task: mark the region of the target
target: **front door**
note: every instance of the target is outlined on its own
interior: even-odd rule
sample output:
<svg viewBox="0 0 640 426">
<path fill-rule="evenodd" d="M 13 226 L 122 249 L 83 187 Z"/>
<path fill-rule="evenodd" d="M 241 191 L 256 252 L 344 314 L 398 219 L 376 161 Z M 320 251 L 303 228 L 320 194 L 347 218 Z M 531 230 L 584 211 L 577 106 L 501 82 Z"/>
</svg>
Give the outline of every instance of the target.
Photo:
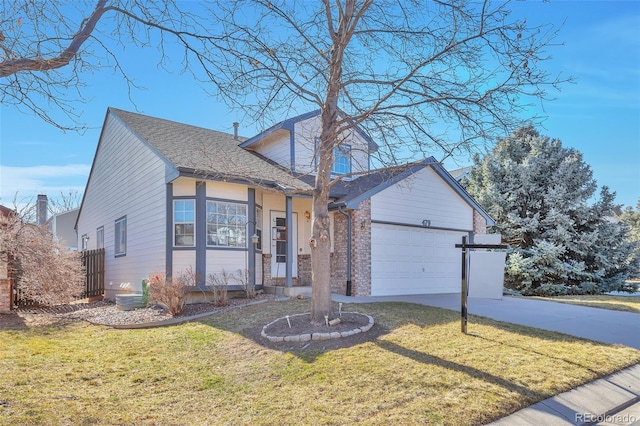
<svg viewBox="0 0 640 426">
<path fill-rule="evenodd" d="M 286 226 L 286 217 L 285 212 L 271 211 L 271 276 L 274 278 L 286 278 L 286 260 L 288 240 L 291 238 L 293 242 L 294 250 L 292 258 L 292 276 L 297 278 L 297 257 L 295 251 L 297 244 L 297 214 L 293 212 L 293 229 L 289 230 Z"/>
</svg>

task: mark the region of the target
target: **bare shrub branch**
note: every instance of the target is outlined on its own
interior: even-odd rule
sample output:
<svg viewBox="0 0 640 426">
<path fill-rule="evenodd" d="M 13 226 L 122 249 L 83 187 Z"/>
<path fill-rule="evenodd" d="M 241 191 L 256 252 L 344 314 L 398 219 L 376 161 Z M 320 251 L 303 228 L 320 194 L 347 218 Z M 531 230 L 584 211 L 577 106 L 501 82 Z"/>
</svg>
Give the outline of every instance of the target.
<svg viewBox="0 0 640 426">
<path fill-rule="evenodd" d="M 13 265 L 17 288 L 22 296 L 43 305 L 54 305 L 68 303 L 81 297 L 85 288 L 85 279 L 84 270 L 79 253 L 69 251 L 56 242 L 47 227 L 25 222 L 19 214 L 15 214 L 8 217 L 2 217 L 0 228 L 0 253 L 7 254 L 14 259 Z"/>
</svg>

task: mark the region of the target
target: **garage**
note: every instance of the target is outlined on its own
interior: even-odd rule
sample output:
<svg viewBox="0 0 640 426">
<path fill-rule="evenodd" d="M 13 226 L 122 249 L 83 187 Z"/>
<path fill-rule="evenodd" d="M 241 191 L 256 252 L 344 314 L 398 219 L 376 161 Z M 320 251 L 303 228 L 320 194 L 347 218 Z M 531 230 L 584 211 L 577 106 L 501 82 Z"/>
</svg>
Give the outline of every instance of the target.
<svg viewBox="0 0 640 426">
<path fill-rule="evenodd" d="M 461 256 L 460 249 L 455 248 L 455 244 L 459 244 L 468 232 L 463 232 L 379 223 L 372 223 L 371 230 L 371 295 L 376 296 L 445 293 L 453 293 L 460 292 L 461 278 Z"/>
</svg>

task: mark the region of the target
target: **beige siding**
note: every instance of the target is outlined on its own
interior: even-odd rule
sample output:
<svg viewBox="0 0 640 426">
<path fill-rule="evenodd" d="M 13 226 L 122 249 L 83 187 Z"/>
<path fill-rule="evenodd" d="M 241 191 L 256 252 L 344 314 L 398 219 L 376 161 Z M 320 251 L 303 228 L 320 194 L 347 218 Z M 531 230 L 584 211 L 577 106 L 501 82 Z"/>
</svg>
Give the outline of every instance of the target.
<svg viewBox="0 0 640 426">
<path fill-rule="evenodd" d="M 320 123 L 320 117 L 316 116 L 306 120 L 295 123 L 294 127 L 295 137 L 295 157 L 296 171 L 300 173 L 315 173 L 316 169 L 315 154 L 316 144 L 315 139 L 319 137 L 321 129 Z"/>
<path fill-rule="evenodd" d="M 252 145 L 251 144 L 251 149 L 283 166 L 287 168 L 291 168 L 290 141 L 289 131 L 280 130 L 268 136 L 262 140 Z"/>
<path fill-rule="evenodd" d="M 436 227 L 469 230 L 473 230 L 473 209 L 445 182 L 431 169 L 427 167 L 414 175 L 380 192 L 372 197 L 372 220 L 415 225 L 420 226 L 424 220 L 430 220 L 430 227 Z"/>
<path fill-rule="evenodd" d="M 315 161 L 315 139 L 320 136 L 321 126 L 320 116 L 316 116 L 306 120 L 296 123 L 294 127 L 295 135 L 295 159 L 296 171 L 302 173 L 315 173 L 316 166 Z M 356 132 L 350 131 L 343 134 L 344 142 L 351 147 L 351 153 L 352 173 L 358 173 L 368 171 L 369 163 L 368 143 Z"/>
<path fill-rule="evenodd" d="M 206 196 L 208 197 L 239 201 L 248 201 L 248 191 L 246 185 L 233 184 L 222 182 L 207 182 L 206 189 Z"/>
<path fill-rule="evenodd" d="M 236 275 L 247 269 L 247 251 L 241 250 L 219 250 L 207 250 L 207 280 L 210 274 L 218 274 L 223 271 Z M 236 285 L 241 284 L 235 279 L 227 283 L 230 285 Z"/>
<path fill-rule="evenodd" d="M 95 248 L 96 242 L 95 236 L 97 227 L 104 226 L 105 260 L 105 291 L 108 297 L 113 297 L 117 291 L 139 291 L 142 279 L 147 278 L 150 272 L 165 271 L 165 254 L 166 194 L 165 175 L 168 171 L 165 162 L 156 155 L 146 144 L 137 138 L 116 118 L 109 116 L 105 125 L 88 184 L 78 224 L 78 235 L 89 234 L 89 249 Z M 127 241 L 126 256 L 114 258 L 115 220 L 127 216 Z"/>
<path fill-rule="evenodd" d="M 305 212 L 309 212 L 310 217 L 312 213 L 312 200 L 309 198 L 293 198 L 293 211 L 298 213 L 297 216 L 298 222 L 297 226 L 298 234 L 298 245 L 297 254 L 311 254 L 310 247 L 308 243 L 311 236 L 311 219 L 307 219 L 305 216 Z"/>
<path fill-rule="evenodd" d="M 311 220 L 305 218 L 304 212 L 307 211 L 312 215 L 312 206 L 311 199 L 303 198 L 293 198 L 292 202 L 293 206 L 293 212 L 298 213 L 293 217 L 297 219 L 296 225 L 298 236 L 296 243 L 296 254 L 310 254 L 310 248 L 308 243 L 311 233 Z M 262 197 L 263 203 L 263 242 L 262 246 L 264 255 L 271 252 L 271 228 L 276 225 L 271 222 L 271 211 L 284 212 L 286 208 L 285 201 L 285 197 L 279 194 L 265 192 Z"/>
<path fill-rule="evenodd" d="M 193 250 L 173 250 L 173 267 L 172 271 L 174 276 L 178 276 L 182 273 L 190 270 L 195 272 L 196 268 L 195 263 L 196 252 L 194 248 Z"/>
<path fill-rule="evenodd" d="M 294 124 L 295 141 L 294 158 L 294 165 L 291 164 L 291 145 L 289 132 L 282 129 L 277 131 L 251 146 L 253 150 L 283 166 L 290 169 L 294 166 L 296 172 L 314 174 L 316 170 L 316 163 L 315 159 L 316 141 L 320 134 L 321 127 L 319 115 Z M 368 143 L 357 132 L 349 131 L 343 135 L 344 143 L 351 147 L 352 173 L 358 173 L 367 171 L 369 167 Z"/>
<path fill-rule="evenodd" d="M 196 179 L 190 178 L 180 177 L 173 181 L 172 189 L 174 197 L 183 196 L 191 196 L 195 197 L 196 185 Z"/>
</svg>

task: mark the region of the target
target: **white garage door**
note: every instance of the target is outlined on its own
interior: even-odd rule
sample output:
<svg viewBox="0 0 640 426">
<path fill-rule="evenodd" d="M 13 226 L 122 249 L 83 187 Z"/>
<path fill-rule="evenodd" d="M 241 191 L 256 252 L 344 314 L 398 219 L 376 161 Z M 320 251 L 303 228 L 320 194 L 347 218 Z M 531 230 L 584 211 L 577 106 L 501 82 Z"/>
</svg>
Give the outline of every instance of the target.
<svg viewBox="0 0 640 426">
<path fill-rule="evenodd" d="M 371 294 L 375 296 L 441 293 L 459 293 L 461 285 L 461 250 L 454 247 L 462 241 L 462 236 L 469 235 L 464 232 L 448 231 L 373 223 L 372 228 L 372 281 Z"/>
</svg>

